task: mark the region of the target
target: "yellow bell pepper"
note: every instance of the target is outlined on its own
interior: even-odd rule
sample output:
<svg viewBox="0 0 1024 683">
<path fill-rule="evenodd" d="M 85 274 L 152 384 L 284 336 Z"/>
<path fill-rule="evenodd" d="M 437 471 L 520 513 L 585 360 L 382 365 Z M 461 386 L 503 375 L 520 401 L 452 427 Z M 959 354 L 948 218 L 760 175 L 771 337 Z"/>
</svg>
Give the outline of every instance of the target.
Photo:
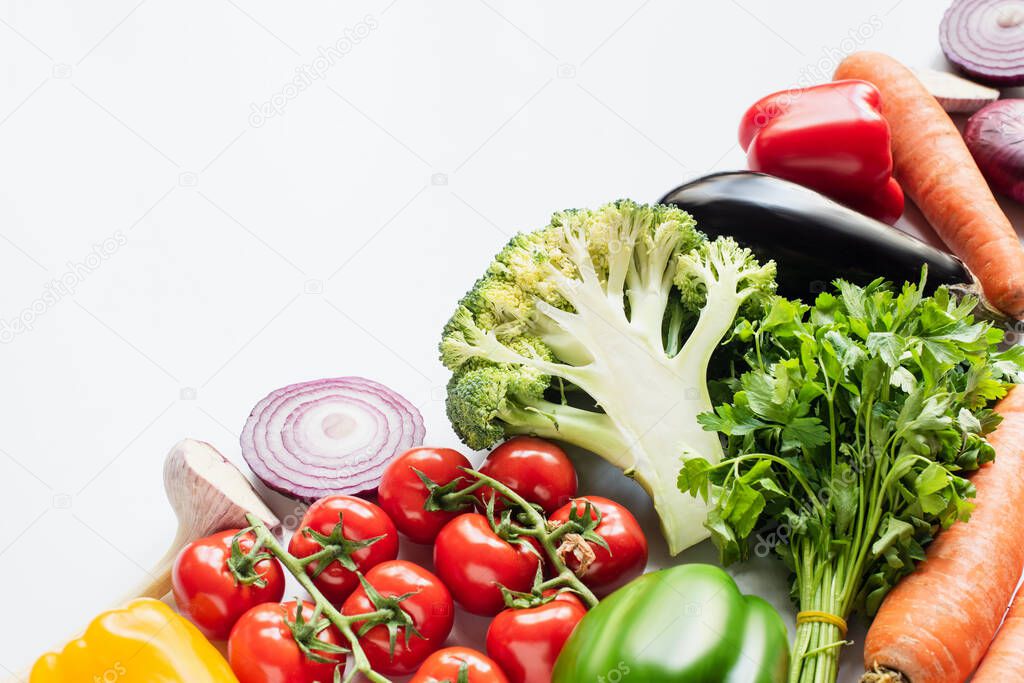
<svg viewBox="0 0 1024 683">
<path fill-rule="evenodd" d="M 95 618 L 81 637 L 71 642 L 59 653 L 47 653 L 36 662 L 31 672 L 30 683 L 237 683 L 237 679 L 221 654 L 193 625 L 162 602 L 149 599 L 131 601 L 125 608 L 107 611 Z"/>
</svg>

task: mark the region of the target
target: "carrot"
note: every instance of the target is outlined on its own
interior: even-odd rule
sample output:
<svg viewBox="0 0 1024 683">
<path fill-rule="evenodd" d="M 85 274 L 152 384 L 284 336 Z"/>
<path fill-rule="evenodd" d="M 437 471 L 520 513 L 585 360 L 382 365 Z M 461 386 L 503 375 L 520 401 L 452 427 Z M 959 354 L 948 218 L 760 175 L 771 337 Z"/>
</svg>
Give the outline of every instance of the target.
<svg viewBox="0 0 1024 683">
<path fill-rule="evenodd" d="M 915 571 L 900 582 L 885 599 L 867 634 L 864 655 L 865 669 L 899 672 L 913 683 L 963 683 L 979 663 L 994 636 L 1016 588 L 1024 563 L 1024 449 L 1024 388 L 1014 388 L 995 407 L 1004 420 L 988 438 L 996 453 L 995 461 L 980 468 L 971 479 L 977 489 L 974 511 L 968 523 L 957 523 L 939 534 L 927 549 L 926 558 Z M 901 679 L 877 674 L 866 674 L 864 681 L 893 681 Z M 1010 677 L 1002 681 L 1024 680 Z"/>
<path fill-rule="evenodd" d="M 874 84 L 881 92 L 882 112 L 891 127 L 894 175 L 950 250 L 961 258 L 978 279 L 988 302 L 1004 313 L 1019 318 L 1024 314 L 1024 249 L 1011 224 L 999 205 L 952 120 L 914 74 L 897 60 L 881 53 L 859 52 L 846 58 L 835 71 L 834 79 L 860 79 Z"/>
<path fill-rule="evenodd" d="M 1019 593 L 997 635 L 972 679 L 972 683 L 1005 683 L 1009 681 L 1024 681 L 1024 593 Z"/>
</svg>

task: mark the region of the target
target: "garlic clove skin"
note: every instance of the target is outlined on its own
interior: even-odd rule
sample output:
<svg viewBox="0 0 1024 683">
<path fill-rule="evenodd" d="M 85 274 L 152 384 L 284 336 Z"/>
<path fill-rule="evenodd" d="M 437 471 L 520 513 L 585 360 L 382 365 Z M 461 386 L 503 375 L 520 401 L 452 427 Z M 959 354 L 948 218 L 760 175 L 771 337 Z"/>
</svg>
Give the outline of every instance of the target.
<svg viewBox="0 0 1024 683">
<path fill-rule="evenodd" d="M 226 529 L 248 527 L 247 512 L 256 515 L 276 536 L 280 532 L 281 522 L 256 492 L 241 471 L 209 443 L 192 439 L 184 439 L 173 447 L 165 459 L 164 470 L 164 482 L 166 494 L 179 522 L 178 531 L 166 553 L 140 584 L 121 599 L 118 605 L 143 596 L 160 600 L 170 592 L 172 583 L 171 575 L 174 563 L 182 548 L 192 541 Z"/>
<path fill-rule="evenodd" d="M 246 513 L 252 513 L 262 521 L 276 534 L 280 529 L 280 521 L 259 496 L 242 472 L 209 443 L 192 439 L 184 439 L 172 449 L 165 460 L 164 471 L 165 491 L 182 527 L 188 532 L 192 540 L 229 528 L 243 528 L 247 526 Z"/>
</svg>

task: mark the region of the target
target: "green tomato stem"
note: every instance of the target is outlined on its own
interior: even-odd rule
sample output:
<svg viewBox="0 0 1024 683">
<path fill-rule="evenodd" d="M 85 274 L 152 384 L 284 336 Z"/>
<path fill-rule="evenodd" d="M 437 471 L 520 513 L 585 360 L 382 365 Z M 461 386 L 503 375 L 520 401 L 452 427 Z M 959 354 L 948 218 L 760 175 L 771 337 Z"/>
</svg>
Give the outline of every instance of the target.
<svg viewBox="0 0 1024 683">
<path fill-rule="evenodd" d="M 515 505 L 522 509 L 523 513 L 522 517 L 528 526 L 516 530 L 517 534 L 534 538 L 541 546 L 556 573 L 557 585 L 567 587 L 579 595 L 589 609 L 596 606 L 599 600 L 587 586 L 570 570 L 557 552 L 556 541 L 572 530 L 571 526 L 565 524 L 550 530 L 545 516 L 520 495 L 503 483 L 478 471 L 465 469 L 465 472 L 495 491 Z"/>
<path fill-rule="evenodd" d="M 305 567 L 326 557 L 332 552 L 329 548 L 324 548 L 319 551 L 306 557 L 299 558 L 295 558 L 297 563 L 303 567 Z"/>
<path fill-rule="evenodd" d="M 572 526 L 562 524 L 549 533 L 548 538 L 554 544 L 558 542 L 564 536 L 569 534 L 572 530 Z"/>
<path fill-rule="evenodd" d="M 477 480 L 466 486 L 442 495 L 439 499 L 445 503 L 445 509 L 457 510 L 462 509 L 472 509 L 479 501 L 474 494 L 479 490 L 487 485 L 485 481 Z"/>
<path fill-rule="evenodd" d="M 354 623 L 390 617 L 390 610 L 377 610 L 373 612 L 355 615 L 343 615 L 317 588 L 306 572 L 306 564 L 289 553 L 277 540 L 262 521 L 253 514 L 247 514 L 247 518 L 259 542 L 276 557 L 287 570 L 309 594 L 316 606 L 322 613 L 341 633 L 349 643 L 354 665 L 352 671 L 346 676 L 345 681 L 351 681 L 356 673 L 360 673 L 373 683 L 392 683 L 389 679 L 375 672 L 369 662 L 352 627 Z"/>
</svg>

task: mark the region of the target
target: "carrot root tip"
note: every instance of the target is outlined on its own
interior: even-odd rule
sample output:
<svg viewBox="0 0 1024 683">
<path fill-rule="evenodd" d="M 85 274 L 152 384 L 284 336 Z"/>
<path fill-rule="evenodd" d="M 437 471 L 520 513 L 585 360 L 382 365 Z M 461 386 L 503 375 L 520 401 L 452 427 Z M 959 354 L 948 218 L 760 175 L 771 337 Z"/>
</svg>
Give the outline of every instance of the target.
<svg viewBox="0 0 1024 683">
<path fill-rule="evenodd" d="M 990 321 L 996 324 L 1006 325 L 1015 323 L 1018 319 L 1001 311 L 987 299 L 980 284 L 976 277 L 972 284 L 955 284 L 948 287 L 949 291 L 959 299 L 969 298 L 977 302 L 973 311 L 974 316 L 979 320 Z"/>
<path fill-rule="evenodd" d="M 875 664 L 872 668 L 872 670 L 865 673 L 860 680 L 860 683 L 909 683 L 909 680 L 902 673 L 882 667 Z"/>
</svg>

